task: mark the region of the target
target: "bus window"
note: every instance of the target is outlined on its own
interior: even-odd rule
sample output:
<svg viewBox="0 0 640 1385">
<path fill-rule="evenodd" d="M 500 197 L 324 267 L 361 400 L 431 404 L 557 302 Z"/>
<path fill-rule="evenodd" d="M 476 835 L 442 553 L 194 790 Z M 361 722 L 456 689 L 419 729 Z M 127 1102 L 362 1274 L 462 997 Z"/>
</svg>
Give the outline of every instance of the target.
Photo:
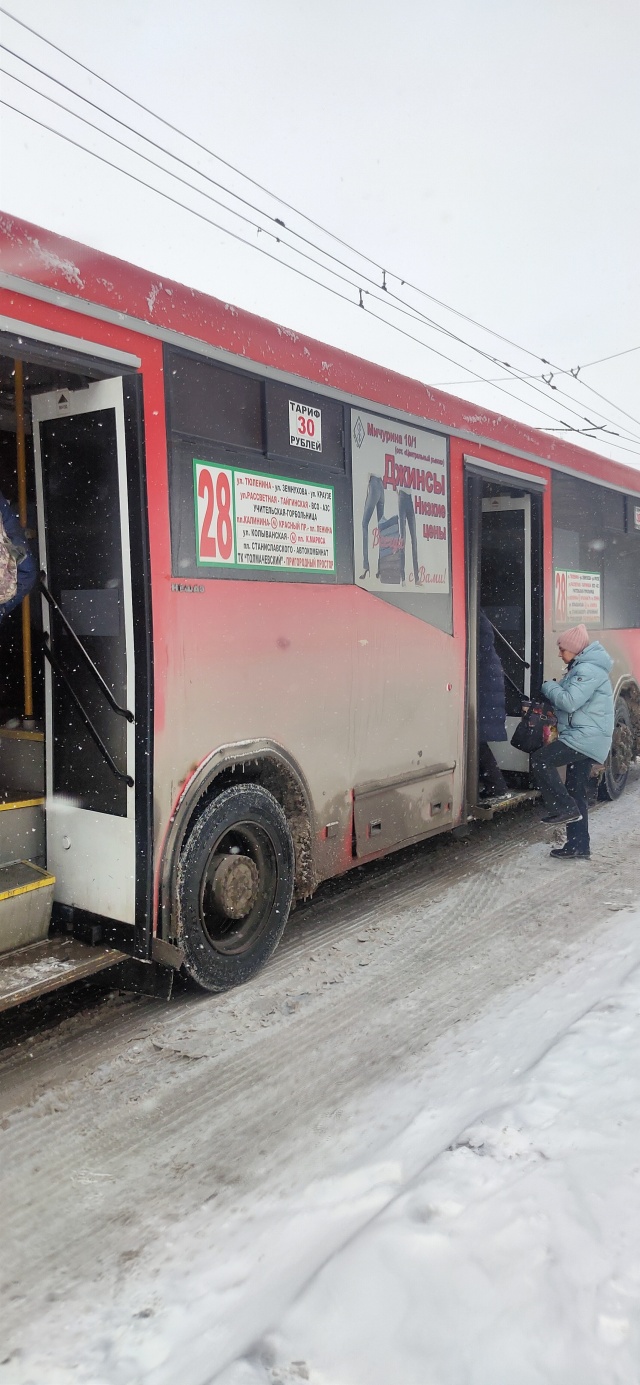
<svg viewBox="0 0 640 1385">
<path fill-rule="evenodd" d="M 267 380 L 265 386 L 266 450 L 269 457 L 291 459 L 297 464 L 308 463 L 323 469 L 345 472 L 344 407 L 340 401 L 312 394 L 298 387 Z"/>
<path fill-rule="evenodd" d="M 253 376 L 235 371 L 213 362 L 181 352 L 167 350 L 165 358 L 165 371 L 170 431 L 257 451 L 263 450 L 262 413 L 262 382 Z"/>
<path fill-rule="evenodd" d="M 633 522 L 635 513 L 633 502 L 621 493 L 593 482 L 556 473 L 553 479 L 553 548 L 555 595 L 555 618 L 557 627 L 582 621 L 590 628 L 640 628 L 640 589 L 637 578 L 640 561 L 640 531 Z"/>
<path fill-rule="evenodd" d="M 350 482 L 346 472 L 342 404 L 291 386 L 283 386 L 168 348 L 165 355 L 169 457 L 171 533 L 173 575 L 179 577 L 235 579 L 305 583 L 349 583 L 353 580 Z"/>
<path fill-rule="evenodd" d="M 413 616 L 452 634 L 451 527 L 447 437 L 405 422 L 352 408 L 350 419 L 355 580 L 358 586 Z"/>
</svg>

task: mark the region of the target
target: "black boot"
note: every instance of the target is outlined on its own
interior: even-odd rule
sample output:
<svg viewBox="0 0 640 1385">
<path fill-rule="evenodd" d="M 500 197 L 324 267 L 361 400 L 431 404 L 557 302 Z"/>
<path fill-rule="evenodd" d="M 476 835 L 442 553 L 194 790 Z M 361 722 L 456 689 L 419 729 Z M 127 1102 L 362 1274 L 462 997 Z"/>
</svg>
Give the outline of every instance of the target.
<svg viewBox="0 0 640 1385">
<path fill-rule="evenodd" d="M 581 849 L 568 842 L 560 848 L 553 848 L 550 853 L 551 857 L 558 859 L 590 859 L 590 849 Z"/>
<path fill-rule="evenodd" d="M 581 821 L 582 814 L 574 803 L 573 807 L 548 812 L 541 817 L 542 823 L 550 823 L 560 825 Z"/>
</svg>

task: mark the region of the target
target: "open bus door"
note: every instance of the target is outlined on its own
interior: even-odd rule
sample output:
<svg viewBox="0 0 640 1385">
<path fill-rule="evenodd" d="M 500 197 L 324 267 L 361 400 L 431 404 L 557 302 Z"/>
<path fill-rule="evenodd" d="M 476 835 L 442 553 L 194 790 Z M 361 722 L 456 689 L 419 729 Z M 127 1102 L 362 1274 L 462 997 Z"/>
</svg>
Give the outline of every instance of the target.
<svg viewBox="0 0 640 1385">
<path fill-rule="evenodd" d="M 510 745 L 511 737 L 520 718 L 522 699 L 531 696 L 532 624 L 532 592 L 531 495 L 524 494 L 517 497 L 509 495 L 494 495 L 482 498 L 482 523 L 480 581 L 480 606 L 493 626 L 496 649 L 505 673 L 507 741 L 493 743 L 491 747 L 500 769 L 528 773 L 530 758 Z"/>
<path fill-rule="evenodd" d="M 480 462 L 477 466 L 467 464 L 466 496 L 468 651 L 467 715 L 467 802 L 469 811 L 484 811 L 478 804 L 477 667 L 477 625 L 481 608 L 494 628 L 495 647 L 505 674 L 507 740 L 490 744 L 498 766 L 508 777 L 510 790 L 527 790 L 530 758 L 511 746 L 511 737 L 521 714 L 522 700 L 539 692 L 542 674 L 543 609 L 542 524 L 542 486 L 533 480 L 523 485 L 521 479 L 488 471 L 483 474 Z"/>
<path fill-rule="evenodd" d="M 35 471 L 43 590 L 43 635 L 46 664 L 45 699 L 46 828 L 47 869 L 55 876 L 54 909 L 64 919 L 66 909 L 74 920 L 108 919 L 134 927 L 136 903 L 135 762 L 133 617 L 124 412 L 122 378 L 101 379 L 80 390 L 61 389 L 32 397 Z"/>
</svg>

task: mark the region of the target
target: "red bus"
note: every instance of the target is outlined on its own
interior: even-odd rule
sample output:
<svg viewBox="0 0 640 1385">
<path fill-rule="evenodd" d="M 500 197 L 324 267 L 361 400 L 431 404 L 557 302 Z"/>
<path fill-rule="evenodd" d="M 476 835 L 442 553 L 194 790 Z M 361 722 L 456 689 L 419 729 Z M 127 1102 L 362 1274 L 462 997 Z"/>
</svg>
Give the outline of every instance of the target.
<svg viewBox="0 0 640 1385">
<path fill-rule="evenodd" d="M 640 745 L 640 472 L 504 418 L 6 215 L 0 219 L 0 489 L 20 510 L 40 554 L 41 591 L 3 623 L 0 683 L 0 1006 L 126 957 L 182 969 L 203 987 L 218 991 L 252 976 L 278 945 L 293 899 L 309 897 L 320 882 L 394 849 L 455 828 L 484 812 L 477 793 L 476 636 L 480 604 L 494 624 L 510 689 L 509 719 L 518 717 L 521 698 L 557 671 L 555 631 L 584 620 L 615 660 L 616 731 L 600 792 L 617 797 Z M 507 742 L 494 748 L 517 800 L 529 787 L 528 760 Z"/>
</svg>

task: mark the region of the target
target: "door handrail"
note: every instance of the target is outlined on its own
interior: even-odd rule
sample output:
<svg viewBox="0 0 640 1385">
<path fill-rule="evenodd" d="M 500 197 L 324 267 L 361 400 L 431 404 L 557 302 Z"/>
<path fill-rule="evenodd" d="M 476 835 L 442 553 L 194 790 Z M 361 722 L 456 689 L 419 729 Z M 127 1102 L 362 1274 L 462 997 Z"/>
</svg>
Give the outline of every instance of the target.
<svg viewBox="0 0 640 1385">
<path fill-rule="evenodd" d="M 523 666 L 525 669 L 529 670 L 531 666 L 513 647 L 503 634 L 493 623 L 486 614 L 486 610 L 484 613 L 495 634 L 497 634 L 502 641 Z"/>
<path fill-rule="evenodd" d="M 124 718 L 131 724 L 135 721 L 134 714 L 128 709 L 120 705 L 116 700 L 108 685 L 96 666 L 56 600 L 46 585 L 46 573 L 41 571 L 39 577 L 39 585 L 42 593 L 50 607 L 59 618 L 70 636 L 89 670 L 109 703 L 113 711 Z"/>
<path fill-rule="evenodd" d="M 90 735 L 107 764 L 113 773 L 120 781 L 124 781 L 128 787 L 134 787 L 134 781 L 131 775 L 120 770 L 117 766 L 71 683 L 63 667 L 50 648 L 49 639 L 49 633 L 45 631 L 42 635 L 43 651 L 54 672 L 64 684 L 80 716 Z"/>
</svg>

